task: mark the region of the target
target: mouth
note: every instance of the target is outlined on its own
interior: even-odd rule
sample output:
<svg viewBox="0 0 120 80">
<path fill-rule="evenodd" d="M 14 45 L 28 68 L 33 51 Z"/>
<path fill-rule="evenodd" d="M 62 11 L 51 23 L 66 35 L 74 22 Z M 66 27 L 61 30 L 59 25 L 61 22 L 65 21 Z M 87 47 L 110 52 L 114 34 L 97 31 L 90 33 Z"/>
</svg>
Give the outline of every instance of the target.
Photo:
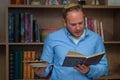
<svg viewBox="0 0 120 80">
<path fill-rule="evenodd" d="M 80 35 L 82 33 L 80 31 L 76 31 L 75 34 Z"/>
</svg>

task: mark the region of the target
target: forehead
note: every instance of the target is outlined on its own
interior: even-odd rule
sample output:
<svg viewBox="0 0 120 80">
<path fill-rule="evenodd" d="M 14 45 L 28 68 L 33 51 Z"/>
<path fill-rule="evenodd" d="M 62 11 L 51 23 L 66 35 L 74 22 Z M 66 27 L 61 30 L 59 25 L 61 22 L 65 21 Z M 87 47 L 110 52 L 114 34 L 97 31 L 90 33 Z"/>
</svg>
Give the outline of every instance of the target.
<svg viewBox="0 0 120 80">
<path fill-rule="evenodd" d="M 84 15 L 82 11 L 81 11 L 71 11 L 67 13 L 67 18 L 79 18 L 77 17 L 82 18 Z"/>
</svg>

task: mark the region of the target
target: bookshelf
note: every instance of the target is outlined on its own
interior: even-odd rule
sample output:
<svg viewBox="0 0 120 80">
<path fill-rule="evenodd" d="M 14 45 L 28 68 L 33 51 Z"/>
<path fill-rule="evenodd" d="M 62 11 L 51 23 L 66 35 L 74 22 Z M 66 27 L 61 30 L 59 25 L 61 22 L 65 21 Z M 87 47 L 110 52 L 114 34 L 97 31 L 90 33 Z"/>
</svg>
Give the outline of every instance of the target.
<svg viewBox="0 0 120 80">
<path fill-rule="evenodd" d="M 0 71 L 2 71 L 2 73 L 0 73 L 2 75 L 1 78 L 1 79 L 5 79 L 3 78 L 4 76 L 7 78 L 4 80 L 9 80 L 9 51 L 12 50 L 19 50 L 17 51 L 24 50 L 28 51 L 31 50 L 36 51 L 37 55 L 41 55 L 42 48 L 44 44 L 43 42 L 39 42 L 23 43 L 19 42 L 15 43 L 9 43 L 8 33 L 8 12 L 28 12 L 32 14 L 33 16 L 33 18 L 35 18 L 40 26 L 41 27 L 51 27 L 49 26 L 56 27 L 62 27 L 63 25 L 61 19 L 62 21 L 61 9 L 62 11 L 62 5 L 56 5 L 52 6 L 48 5 L 32 5 L 28 4 L 29 2 L 27 4 L 21 5 L 9 4 L 6 9 L 5 16 L 6 14 L 5 21 L 5 27 L 0 26 L 0 61 L 0 65 L 2 65 Z M 87 0 L 86 5 L 83 6 L 86 16 L 88 16 L 102 20 L 103 24 L 104 36 L 104 42 L 107 53 L 108 60 L 110 71 L 109 70 L 109 75 L 104 77 L 102 77 L 98 80 L 102 79 L 103 80 L 116 79 L 120 79 L 120 68 L 119 70 L 120 64 L 120 60 L 119 62 L 120 54 L 120 38 L 119 31 L 120 23 L 119 25 L 120 11 L 120 6 L 108 6 L 107 4 L 107 0 L 100 0 L 100 5 L 93 5 L 91 4 L 91 0 Z M 73 0 L 73 2 L 77 2 L 77 0 Z M 4 75 L 2 74 L 6 74 Z M 4 64 L 5 63 L 7 64 Z"/>
</svg>

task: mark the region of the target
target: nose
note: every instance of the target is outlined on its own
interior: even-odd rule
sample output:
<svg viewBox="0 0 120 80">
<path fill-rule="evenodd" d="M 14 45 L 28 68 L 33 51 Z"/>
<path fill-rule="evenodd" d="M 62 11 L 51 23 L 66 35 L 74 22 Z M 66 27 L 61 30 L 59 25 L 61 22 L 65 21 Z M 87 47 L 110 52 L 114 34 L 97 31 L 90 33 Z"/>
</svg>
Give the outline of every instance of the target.
<svg viewBox="0 0 120 80">
<path fill-rule="evenodd" d="M 76 29 L 79 30 L 80 29 L 80 25 L 78 24 L 76 24 Z"/>
</svg>

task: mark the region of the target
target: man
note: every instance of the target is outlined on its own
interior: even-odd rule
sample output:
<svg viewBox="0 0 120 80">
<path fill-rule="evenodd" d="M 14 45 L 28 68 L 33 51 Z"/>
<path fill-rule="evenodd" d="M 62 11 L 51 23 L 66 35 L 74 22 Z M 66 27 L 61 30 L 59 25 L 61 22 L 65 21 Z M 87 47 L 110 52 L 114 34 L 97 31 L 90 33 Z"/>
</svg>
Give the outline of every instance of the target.
<svg viewBox="0 0 120 80">
<path fill-rule="evenodd" d="M 54 65 L 51 65 L 46 68 L 34 68 L 35 73 L 39 75 L 40 76 L 46 76 L 51 72 L 50 80 L 91 80 L 95 78 L 99 78 L 99 77 L 107 75 L 108 71 L 108 66 L 106 56 L 105 54 L 104 56 L 98 64 L 94 65 L 87 66 L 83 64 L 78 64 L 77 66 L 71 67 L 66 67 L 62 66 L 64 60 L 66 55 L 67 55 L 68 51 L 72 51 L 82 53 L 87 56 L 91 55 L 95 53 L 101 52 L 105 52 L 105 50 L 103 42 L 100 36 L 97 34 L 91 31 L 84 26 L 84 14 L 80 5 L 71 3 L 71 4 L 66 5 L 63 10 L 63 22 L 65 27 L 59 30 L 48 35 L 45 41 L 43 51 L 41 58 L 41 60 L 47 61 Z"/>
</svg>

